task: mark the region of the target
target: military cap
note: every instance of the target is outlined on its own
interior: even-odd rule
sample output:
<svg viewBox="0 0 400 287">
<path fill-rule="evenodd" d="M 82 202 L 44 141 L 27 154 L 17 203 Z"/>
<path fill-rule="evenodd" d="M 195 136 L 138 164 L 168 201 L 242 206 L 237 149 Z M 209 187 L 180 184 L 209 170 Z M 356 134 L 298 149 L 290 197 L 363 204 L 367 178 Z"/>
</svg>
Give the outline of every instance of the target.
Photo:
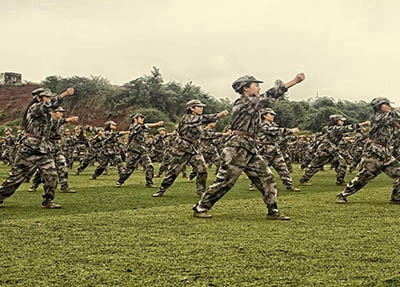
<svg viewBox="0 0 400 287">
<path fill-rule="evenodd" d="M 33 97 L 34 97 L 40 94 L 40 93 L 45 91 L 45 89 L 43 88 L 38 88 L 36 89 L 31 92 Z"/>
<path fill-rule="evenodd" d="M 53 97 L 56 95 L 49 89 L 43 89 L 43 91 L 42 91 L 37 95 L 40 96 Z"/>
<path fill-rule="evenodd" d="M 64 108 L 60 106 L 59 108 L 58 106 L 58 108 L 53 111 L 55 112 L 65 112 L 65 109 Z"/>
<path fill-rule="evenodd" d="M 161 127 L 156 130 L 158 131 L 160 131 L 165 130 L 163 131 L 167 130 L 163 127 Z"/>
<path fill-rule="evenodd" d="M 106 121 L 104 125 L 107 127 L 107 126 L 114 125 L 115 125 L 116 127 L 117 123 L 113 121 Z"/>
<path fill-rule="evenodd" d="M 10 132 L 14 131 L 10 128 L 5 128 L 4 132 L 10 131 Z"/>
<path fill-rule="evenodd" d="M 265 109 L 261 109 L 260 112 L 261 115 L 264 115 L 270 113 L 268 114 L 276 115 L 276 112 L 270 108 L 263 108 Z"/>
<path fill-rule="evenodd" d="M 145 116 L 143 114 L 139 113 L 135 113 L 133 116 L 134 119 L 137 118 L 141 117 L 139 118 L 145 118 Z"/>
<path fill-rule="evenodd" d="M 238 79 L 233 82 L 232 87 L 233 88 L 235 92 L 237 92 L 243 87 L 247 84 L 253 82 L 259 83 L 263 83 L 263 81 L 259 80 L 258 80 L 254 77 L 250 75 L 245 75 L 238 78 Z"/>
<path fill-rule="evenodd" d="M 334 115 L 330 115 L 329 118 L 330 120 L 335 121 L 341 120 L 344 121 L 346 120 L 346 118 L 339 114 L 332 114 Z"/>
<path fill-rule="evenodd" d="M 374 98 L 371 102 L 370 105 L 374 108 L 379 106 L 383 104 L 387 104 L 390 105 L 390 103 L 389 99 L 388 99 L 384 97 L 376 97 L 378 98 Z"/>
<path fill-rule="evenodd" d="M 198 106 L 198 107 L 202 107 L 206 106 L 206 105 L 202 103 L 198 100 L 190 100 L 190 101 L 186 103 L 186 109 L 188 109 Z"/>
<path fill-rule="evenodd" d="M 82 126 L 80 125 L 78 125 L 74 127 L 75 130 L 80 129 L 82 129 Z"/>
</svg>

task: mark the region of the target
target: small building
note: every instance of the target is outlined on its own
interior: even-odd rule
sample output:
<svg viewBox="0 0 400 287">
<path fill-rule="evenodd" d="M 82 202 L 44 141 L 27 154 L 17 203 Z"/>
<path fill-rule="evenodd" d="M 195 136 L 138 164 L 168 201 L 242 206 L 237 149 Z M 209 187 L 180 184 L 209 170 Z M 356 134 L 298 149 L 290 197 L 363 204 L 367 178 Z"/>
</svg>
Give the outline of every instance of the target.
<svg viewBox="0 0 400 287">
<path fill-rule="evenodd" d="M 18 83 L 22 83 L 22 74 L 18 73 L 8 72 L 4 72 L 6 73 L 0 73 L 0 85 L 13 85 Z"/>
</svg>

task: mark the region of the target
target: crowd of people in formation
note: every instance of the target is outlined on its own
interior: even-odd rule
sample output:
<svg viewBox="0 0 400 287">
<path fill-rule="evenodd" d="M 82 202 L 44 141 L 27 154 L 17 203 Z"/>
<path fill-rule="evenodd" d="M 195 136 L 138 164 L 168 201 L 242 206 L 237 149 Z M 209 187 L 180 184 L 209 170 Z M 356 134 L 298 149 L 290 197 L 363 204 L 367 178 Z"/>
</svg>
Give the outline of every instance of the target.
<svg viewBox="0 0 400 287">
<path fill-rule="evenodd" d="M 280 116 L 273 109 L 273 103 L 291 88 L 306 79 L 302 72 L 288 82 L 276 81 L 273 87 L 262 93 L 259 85 L 263 82 L 248 74 L 233 81 L 232 88 L 240 97 L 234 101 L 232 112 L 225 110 L 215 114 L 204 113 L 208 108 L 196 98 L 186 103 L 186 111 L 175 130 L 166 130 L 163 122 L 147 123 L 143 114 L 137 113 L 130 114 L 130 125 L 127 131 L 118 130 L 118 123 L 111 120 L 106 121 L 102 127 L 81 126 L 77 116 L 64 117 L 65 111 L 62 105 L 63 98 L 74 95 L 74 88 L 69 88 L 58 96 L 48 89 L 40 88 L 32 91 L 32 101 L 27 107 L 22 120 L 22 129 L 17 131 L 7 128 L 0 140 L 0 154 L 2 163 L 11 167 L 9 175 L 0 186 L 0 208 L 5 199 L 12 195 L 23 182 L 31 182 L 30 192 L 34 192 L 43 184 L 43 196 L 42 207 L 53 209 L 62 208 L 54 200 L 58 182 L 62 193 L 75 193 L 69 182 L 69 171 L 78 176 L 90 165 L 96 167 L 89 180 L 95 180 L 106 173 L 111 166 L 119 172 L 114 186 L 120 188 L 137 168 L 143 167 L 146 188 L 157 189 L 151 196 L 162 198 L 180 174 L 189 181 L 195 180 L 197 193 L 200 199 L 193 207 L 194 217 L 211 218 L 210 208 L 233 187 L 241 173 L 245 172 L 250 181 L 249 190 L 259 189 L 266 207 L 267 219 L 286 220 L 291 219 L 279 212 L 277 201 L 277 188 L 270 167 L 274 169 L 288 191 L 297 192 L 312 184 L 311 177 L 326 167 L 336 171 L 336 184 L 345 187 L 336 197 L 336 203 L 347 203 L 347 197 L 357 192 L 372 179 L 383 171 L 394 180 L 390 202 L 400 204 L 400 111 L 393 109 L 388 98 L 378 97 L 371 100 L 371 116 L 369 121 L 353 124 L 346 124 L 346 118 L 339 114 L 330 115 L 325 126 L 319 133 L 312 135 L 303 133 L 297 128 L 280 127 L 274 120 Z M 231 123 L 223 132 L 215 131 L 216 122 L 231 113 Z M 292 181 L 292 163 L 299 163 L 304 173 L 297 184 Z M 207 188 L 207 171 L 214 164 L 216 180 Z M 356 174 L 350 182 L 345 182 L 346 172 Z M 163 177 L 160 187 L 154 184 L 153 177 Z M 156 136 L 150 134 L 149 129 L 157 129 Z M 153 162 L 159 162 L 159 169 L 155 171 Z M 75 128 L 64 128 L 65 123 Z"/>
</svg>

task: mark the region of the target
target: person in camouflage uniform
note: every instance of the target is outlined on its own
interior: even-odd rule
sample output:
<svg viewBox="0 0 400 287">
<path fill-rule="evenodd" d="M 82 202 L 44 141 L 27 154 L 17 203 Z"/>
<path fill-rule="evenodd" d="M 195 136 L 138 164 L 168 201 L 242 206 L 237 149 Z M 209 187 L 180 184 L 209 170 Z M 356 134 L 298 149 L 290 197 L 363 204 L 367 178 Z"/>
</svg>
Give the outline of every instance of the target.
<svg viewBox="0 0 400 287">
<path fill-rule="evenodd" d="M 371 127 L 368 134 L 368 138 L 364 147 L 360 169 L 358 173 L 347 185 L 342 192 L 336 196 L 336 203 L 347 203 L 347 197 L 354 194 L 382 172 L 386 174 L 394 180 L 390 203 L 400 204 L 400 161 L 393 156 L 393 143 L 395 130 L 400 128 L 400 110 L 392 110 L 389 99 L 382 97 L 378 97 L 373 99 L 370 103 L 375 113 L 370 117 L 370 123 Z"/>
<path fill-rule="evenodd" d="M 161 197 L 173 183 L 181 171 L 183 167 L 190 162 L 197 171 L 196 188 L 197 189 L 196 193 L 199 195 L 203 194 L 206 188 L 207 175 L 207 171 L 203 156 L 195 148 L 203 133 L 202 125 L 214 122 L 219 118 L 227 115 L 228 111 L 225 110 L 216 114 L 203 114 L 203 109 L 205 105 L 198 100 L 192 100 L 186 103 L 186 113 L 183 117 L 177 128 L 178 137 L 174 142 L 172 154 L 172 161 L 157 193 L 153 194 L 153 197 Z"/>
<path fill-rule="evenodd" d="M 64 154 L 66 159 L 67 167 L 70 169 L 72 169 L 73 163 L 73 158 L 74 146 L 75 146 L 73 137 L 72 136 L 71 132 L 69 129 L 65 129 L 64 132 L 64 136 L 62 140 L 62 150 Z"/>
<path fill-rule="evenodd" d="M 74 122 L 78 122 L 78 117 L 74 116 L 66 118 L 63 117 L 65 111 L 63 107 L 59 107 L 53 111 L 50 125 L 49 140 L 52 146 L 51 152 L 56 166 L 59 181 L 61 185 L 60 192 L 67 193 L 75 193 L 76 191 L 69 188 L 68 179 L 68 169 L 65 157 L 61 147 L 61 136 L 64 123 Z M 42 181 L 42 179 L 39 171 L 36 171 L 33 179 L 31 188 L 28 191 L 32 192 L 36 190 Z"/>
<path fill-rule="evenodd" d="M 5 131 L 5 139 L 4 137 L 5 145 L 2 157 L 4 162 L 8 165 L 10 165 L 14 162 L 16 153 L 16 140 L 13 134 L 12 133 L 12 129 L 10 128 L 6 128 Z"/>
<path fill-rule="evenodd" d="M 293 186 L 292 179 L 285 160 L 279 145 L 277 144 L 280 142 L 280 138 L 290 135 L 299 133 L 299 128 L 288 129 L 279 127 L 274 121 L 276 113 L 270 108 L 261 109 L 259 113 L 262 121 L 258 128 L 258 134 L 260 145 L 260 153 L 267 163 L 275 169 L 279 175 L 281 179 L 287 190 L 292 191 L 299 191 L 301 190 Z"/>
<path fill-rule="evenodd" d="M 97 159 L 98 161 L 98 155 L 103 151 L 104 145 L 104 128 L 100 127 L 101 128 L 96 128 L 96 130 L 97 134 L 89 141 L 89 151 L 87 155 L 83 161 L 78 167 L 76 172 L 75 175 L 78 175 L 84 171 L 91 163 L 96 161 Z"/>
<path fill-rule="evenodd" d="M 28 106 L 24 114 L 22 124 L 25 131 L 24 138 L 17 153 L 15 161 L 7 179 L 0 185 L 0 207 L 4 199 L 12 195 L 25 179 L 25 178 L 38 168 L 44 181 L 44 187 L 42 207 L 52 209 L 61 208 L 61 206 L 53 202 L 55 195 L 57 184 L 57 173 L 54 160 L 51 154 L 52 145 L 48 142 L 50 130 L 51 116 L 51 111 L 55 110 L 61 103 L 63 98 L 74 94 L 74 88 L 69 88 L 61 94 L 56 96 L 48 89 L 39 88 L 32 92 L 33 100 Z"/>
<path fill-rule="evenodd" d="M 81 125 L 78 125 L 74 127 L 75 135 L 73 136 L 74 146 L 75 146 L 73 154 L 73 161 L 77 161 L 81 164 L 86 157 L 88 152 L 89 143 L 86 135 L 85 134 Z M 72 164 L 71 167 L 72 169 Z"/>
<path fill-rule="evenodd" d="M 149 148 L 145 146 L 145 134 L 150 128 L 163 126 L 164 122 L 160 121 L 156 123 L 150 123 L 144 124 L 145 117 L 142 114 L 138 113 L 131 116 L 133 121 L 129 128 L 129 135 L 127 151 L 126 165 L 120 174 L 119 178 L 116 182 L 116 187 L 121 187 L 138 166 L 140 162 L 145 170 L 146 187 L 152 188 L 156 188 L 153 182 L 154 172 L 154 168 L 151 160 L 149 154 Z"/>
<path fill-rule="evenodd" d="M 114 163 L 118 171 L 118 173 L 120 176 L 123 169 L 123 163 L 118 149 L 119 143 L 119 139 L 120 137 L 129 133 L 129 131 L 124 131 L 118 132 L 116 131 L 117 127 L 117 123 L 113 121 L 106 121 L 104 130 L 105 130 L 103 145 L 103 149 L 99 156 L 98 160 L 99 164 L 96 168 L 91 178 L 92 180 L 96 180 L 98 176 L 100 176 L 105 170 L 110 162 Z"/>
<path fill-rule="evenodd" d="M 208 212 L 216 202 L 220 199 L 232 188 L 242 172 L 244 171 L 253 184 L 258 188 L 261 193 L 267 209 L 267 219 L 290 220 L 289 217 L 281 215 L 278 209 L 277 200 L 277 190 L 273 175 L 266 163 L 259 154 L 255 137 L 259 122 L 258 111 L 269 106 L 277 99 L 285 94 L 289 88 L 303 81 L 305 78 L 304 74 L 298 74 L 294 79 L 285 84 L 280 81 L 276 81 L 276 86 L 268 90 L 264 93 L 260 95 L 260 81 L 252 76 L 246 75 L 239 78 L 233 82 L 232 86 L 235 92 L 241 95 L 233 104 L 232 112 L 231 127 L 232 133 L 227 139 L 222 154 L 222 164 L 217 174 L 216 179 L 203 195 L 200 200 L 193 208 L 195 217 L 204 218 L 208 218 L 213 217 Z"/>
<path fill-rule="evenodd" d="M 160 176 L 164 173 L 163 172 L 167 171 L 172 159 L 172 149 L 173 145 L 176 135 L 176 131 L 173 132 L 167 135 L 167 136 L 165 140 L 164 150 L 163 157 L 161 163 L 159 167 L 159 171 L 157 175 L 154 177 L 162 177 Z"/>
<path fill-rule="evenodd" d="M 353 172 L 359 165 L 361 161 L 363 149 L 365 144 L 368 137 L 368 133 L 363 129 L 361 128 L 356 131 L 356 136 L 355 134 L 354 140 L 351 147 L 350 148 L 350 153 L 352 157 L 353 160 L 349 168 L 349 173 Z"/>
<path fill-rule="evenodd" d="M 158 130 L 158 134 L 154 137 L 154 140 L 152 144 L 152 148 L 153 154 L 152 161 L 155 162 L 162 162 L 164 154 L 164 152 L 167 142 L 167 138 L 168 136 L 165 128 L 161 126 Z"/>
<path fill-rule="evenodd" d="M 369 121 L 356 124 L 348 125 L 344 125 L 345 118 L 342 115 L 336 114 L 330 116 L 329 126 L 325 128 L 324 135 L 323 139 L 316 152 L 314 155 L 312 160 L 304 171 L 303 175 L 300 179 L 300 185 L 306 186 L 309 185 L 313 185 L 309 181 L 313 175 L 320 171 L 323 166 L 328 163 L 333 161 L 336 156 L 341 157 L 339 153 L 338 146 L 343 137 L 344 133 L 353 131 L 361 126 L 369 125 Z M 346 171 L 346 164 L 339 166 L 336 173 L 336 184 L 341 186 L 344 182 L 344 178 Z M 340 159 L 340 161 L 345 163 L 345 159 Z"/>
</svg>

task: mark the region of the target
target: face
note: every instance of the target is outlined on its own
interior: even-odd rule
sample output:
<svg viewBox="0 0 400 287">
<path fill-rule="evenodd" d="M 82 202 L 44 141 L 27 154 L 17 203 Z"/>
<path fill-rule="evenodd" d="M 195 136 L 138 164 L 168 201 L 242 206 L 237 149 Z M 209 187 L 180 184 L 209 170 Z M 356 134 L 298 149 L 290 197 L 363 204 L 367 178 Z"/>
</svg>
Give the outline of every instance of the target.
<svg viewBox="0 0 400 287">
<path fill-rule="evenodd" d="M 338 120 L 337 123 L 338 126 L 343 126 L 344 124 L 345 123 L 341 120 Z"/>
<path fill-rule="evenodd" d="M 276 116 L 272 115 L 274 114 L 268 113 L 264 115 L 264 119 L 269 122 L 273 122 L 274 121 L 274 117 Z"/>
<path fill-rule="evenodd" d="M 46 96 L 42 96 L 41 99 L 42 102 L 48 102 L 52 99 L 50 97 Z"/>
<path fill-rule="evenodd" d="M 135 118 L 136 123 L 139 124 L 143 124 L 144 122 L 144 118 L 142 117 L 139 117 Z"/>
<path fill-rule="evenodd" d="M 57 119 L 61 119 L 63 117 L 64 113 L 62 112 L 56 111 L 58 112 L 54 112 L 53 114 L 53 117 Z"/>
<path fill-rule="evenodd" d="M 104 135 L 104 130 L 99 130 L 98 133 L 101 137 L 102 136 Z"/>
<path fill-rule="evenodd" d="M 390 112 L 391 110 L 391 106 L 388 104 L 384 103 L 383 105 L 382 103 L 380 110 L 385 113 Z"/>
<path fill-rule="evenodd" d="M 75 130 L 75 134 L 80 134 L 81 133 L 81 129 L 80 128 L 76 128 Z"/>
<path fill-rule="evenodd" d="M 203 114 L 203 107 L 201 106 L 196 106 L 192 108 L 191 109 L 193 114 L 199 115 Z"/>
<path fill-rule="evenodd" d="M 117 126 L 112 124 L 110 126 L 111 131 L 112 130 L 116 130 L 117 128 Z"/>
<path fill-rule="evenodd" d="M 166 131 L 165 130 L 161 130 L 158 132 L 162 135 L 165 135 L 166 133 Z"/>
<path fill-rule="evenodd" d="M 253 82 L 251 83 L 249 88 L 245 87 L 244 90 L 245 94 L 249 95 L 253 95 L 258 96 L 260 95 L 260 87 L 259 83 Z"/>
</svg>

